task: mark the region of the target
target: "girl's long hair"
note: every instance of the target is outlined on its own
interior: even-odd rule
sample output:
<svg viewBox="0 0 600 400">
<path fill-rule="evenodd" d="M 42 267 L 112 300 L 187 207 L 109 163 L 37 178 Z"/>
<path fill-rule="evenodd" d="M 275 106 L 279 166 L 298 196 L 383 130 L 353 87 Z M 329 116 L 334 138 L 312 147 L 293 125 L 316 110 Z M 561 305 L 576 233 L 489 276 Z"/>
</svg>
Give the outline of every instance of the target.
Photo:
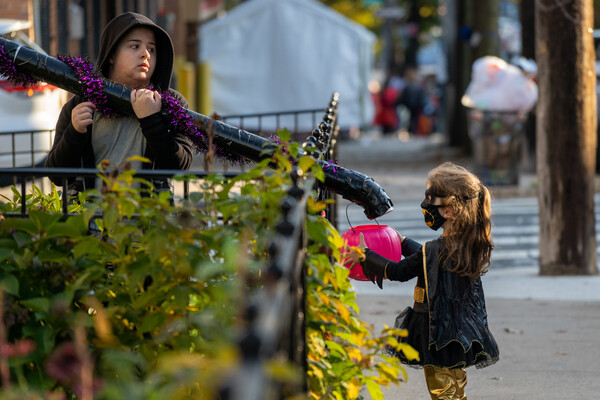
<svg viewBox="0 0 600 400">
<path fill-rule="evenodd" d="M 453 216 L 449 221 L 449 226 L 444 230 L 445 240 L 445 250 L 442 254 L 442 265 L 450 265 L 450 271 L 471 279 L 475 279 L 486 273 L 490 264 L 491 253 L 494 248 L 491 237 L 491 200 L 489 191 L 476 176 L 460 166 L 447 162 L 430 171 L 428 180 L 437 195 L 443 196 L 442 203 L 451 211 Z"/>
</svg>

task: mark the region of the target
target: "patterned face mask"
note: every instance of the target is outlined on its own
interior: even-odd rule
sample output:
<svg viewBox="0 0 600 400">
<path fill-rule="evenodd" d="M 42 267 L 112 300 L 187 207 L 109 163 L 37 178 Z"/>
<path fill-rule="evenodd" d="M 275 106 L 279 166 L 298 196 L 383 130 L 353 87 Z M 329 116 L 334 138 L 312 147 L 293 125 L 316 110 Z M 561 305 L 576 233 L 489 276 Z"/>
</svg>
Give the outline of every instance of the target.
<svg viewBox="0 0 600 400">
<path fill-rule="evenodd" d="M 424 216 L 425 224 L 432 229 L 437 231 L 444 223 L 446 220 L 439 212 L 439 208 L 444 207 L 444 205 L 436 205 L 430 204 L 426 198 L 421 204 L 422 211 Z"/>
</svg>

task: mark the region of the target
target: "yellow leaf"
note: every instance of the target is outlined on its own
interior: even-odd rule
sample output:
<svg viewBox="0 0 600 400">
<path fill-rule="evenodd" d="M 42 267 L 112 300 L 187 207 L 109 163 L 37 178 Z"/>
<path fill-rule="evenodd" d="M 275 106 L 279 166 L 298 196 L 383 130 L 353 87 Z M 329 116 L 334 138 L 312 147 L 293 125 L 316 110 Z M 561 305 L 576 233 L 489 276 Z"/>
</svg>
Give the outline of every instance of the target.
<svg viewBox="0 0 600 400">
<path fill-rule="evenodd" d="M 364 346 L 364 340 L 366 335 L 363 331 L 363 333 L 354 333 L 352 336 L 354 343 L 358 346 Z"/>
<path fill-rule="evenodd" d="M 325 294 L 321 292 L 318 292 L 318 295 L 322 302 L 327 306 L 329 306 L 330 302 L 330 301 L 329 297 Z"/>
<path fill-rule="evenodd" d="M 307 172 L 310 167 L 315 164 L 315 160 L 311 157 L 307 156 L 302 156 L 298 161 L 297 165 L 303 172 Z"/>
<path fill-rule="evenodd" d="M 309 212 L 312 213 L 316 213 L 322 211 L 327 208 L 327 204 L 324 202 L 316 201 L 311 197 L 309 197 L 307 201 L 307 207 Z"/>
<path fill-rule="evenodd" d="M 333 247 L 338 248 L 342 248 L 345 244 L 344 239 L 339 235 L 329 236 L 329 241 L 331 242 Z"/>
<path fill-rule="evenodd" d="M 360 392 L 360 390 L 362 387 L 359 380 L 355 378 L 353 379 L 347 384 L 348 388 L 348 392 L 347 394 L 349 399 L 355 399 L 359 396 Z"/>
<path fill-rule="evenodd" d="M 398 367 L 391 365 L 383 363 L 378 363 L 377 365 L 377 369 L 381 375 L 382 375 L 389 379 L 394 379 L 397 377 L 398 373 Z"/>
<path fill-rule="evenodd" d="M 351 348 L 347 350 L 348 356 L 348 358 L 357 363 L 359 363 L 362 359 L 362 354 L 358 348 Z"/>
<path fill-rule="evenodd" d="M 338 312 L 344 321 L 347 323 L 349 322 L 350 314 L 349 310 L 347 308 L 344 303 L 343 303 L 335 298 L 334 303 L 334 304 Z"/>
<path fill-rule="evenodd" d="M 312 344 L 314 349 L 320 356 L 325 357 L 326 355 L 326 353 L 322 344 L 316 341 L 312 341 Z"/>
<path fill-rule="evenodd" d="M 399 348 L 404 354 L 408 360 L 420 360 L 419 353 L 414 348 L 409 345 L 404 343 L 399 343 Z"/>
<path fill-rule="evenodd" d="M 127 157 L 126 161 L 139 161 L 145 163 L 149 163 L 151 162 L 150 159 L 144 157 L 138 156 L 132 156 L 128 158 Z"/>
<path fill-rule="evenodd" d="M 313 366 L 309 366 L 310 372 L 309 370 L 309 374 L 311 371 L 313 375 L 319 379 L 323 379 L 324 377 L 324 375 L 321 369 Z"/>
</svg>

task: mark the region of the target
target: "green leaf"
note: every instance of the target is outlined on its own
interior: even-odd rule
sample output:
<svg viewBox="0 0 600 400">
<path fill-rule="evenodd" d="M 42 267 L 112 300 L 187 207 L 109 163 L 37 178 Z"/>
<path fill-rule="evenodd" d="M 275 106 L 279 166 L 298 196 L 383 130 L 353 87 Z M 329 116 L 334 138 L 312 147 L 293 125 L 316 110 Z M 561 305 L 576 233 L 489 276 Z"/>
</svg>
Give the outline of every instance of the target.
<svg viewBox="0 0 600 400">
<path fill-rule="evenodd" d="M 45 211 L 39 210 L 29 210 L 28 215 L 29 213 L 29 219 L 35 223 L 38 232 L 45 231 L 49 229 L 60 220 L 61 216 L 60 214 L 51 214 Z"/>
<path fill-rule="evenodd" d="M 32 322 L 23 327 L 23 337 L 27 337 L 35 339 L 36 344 L 36 350 L 46 354 L 50 353 L 54 348 L 54 342 L 52 329 L 47 325 L 41 325 L 36 321 Z"/>
<path fill-rule="evenodd" d="M 149 291 L 144 293 L 140 296 L 135 299 L 132 305 L 135 309 L 139 309 L 144 308 L 150 305 L 154 305 L 159 303 L 162 299 L 162 294 L 155 290 L 153 291 Z"/>
<path fill-rule="evenodd" d="M 162 326 L 166 319 L 166 315 L 162 312 L 152 314 L 148 315 L 144 318 L 140 327 L 141 334 L 152 331 Z"/>
<path fill-rule="evenodd" d="M 80 214 L 69 217 L 65 223 L 69 226 L 73 227 L 78 233 L 77 237 L 78 236 L 87 234 L 89 227 L 89 221 L 84 214 Z"/>
<path fill-rule="evenodd" d="M 341 357 L 347 357 L 347 353 L 345 349 L 339 344 L 335 342 L 330 340 L 326 340 L 325 342 L 330 351 L 339 353 L 340 358 Z"/>
<path fill-rule="evenodd" d="M 105 210 L 104 215 L 103 222 L 104 220 L 104 225 L 107 229 L 111 229 L 116 223 L 118 219 L 119 213 L 118 209 L 114 207 L 112 207 Z"/>
<path fill-rule="evenodd" d="M 313 168 L 312 170 L 316 178 L 317 179 L 321 182 L 325 182 L 325 174 L 322 168 L 319 165 L 319 168 Z"/>
<path fill-rule="evenodd" d="M 34 298 L 21 300 L 20 301 L 21 304 L 35 312 L 48 312 L 50 308 L 51 303 L 49 299 L 43 297 Z"/>
<path fill-rule="evenodd" d="M 322 224 L 313 222 L 307 221 L 307 225 L 306 227 L 308 235 L 311 240 L 323 245 L 328 245 L 328 236 Z"/>
<path fill-rule="evenodd" d="M 127 266 L 127 273 L 129 276 L 129 288 L 131 293 L 134 293 L 138 291 L 140 286 L 147 276 L 149 276 L 149 259 L 146 255 L 140 256 L 136 261 L 132 263 Z"/>
<path fill-rule="evenodd" d="M 43 249 L 45 250 L 40 250 L 37 255 L 38 258 L 40 262 L 48 262 L 67 261 L 68 259 L 67 254 L 61 251 L 54 250 L 50 249 Z"/>
<path fill-rule="evenodd" d="M 14 250 L 12 248 L 0 247 L 0 262 L 1 262 L 5 260 L 10 257 Z"/>
<path fill-rule="evenodd" d="M 191 291 L 189 287 L 183 286 L 177 286 L 172 290 L 173 298 L 173 303 L 180 308 L 185 308 L 189 304 Z"/>
<path fill-rule="evenodd" d="M 86 203 L 86 208 L 83 212 L 84 218 L 85 216 L 86 225 L 90 223 L 89 222 L 95 215 L 99 208 L 99 204 L 89 203 L 87 205 Z"/>
<path fill-rule="evenodd" d="M 367 377 L 366 385 L 372 400 L 382 400 L 384 399 L 384 395 L 381 390 L 381 386 L 377 383 L 370 377 Z"/>
<path fill-rule="evenodd" d="M 283 141 L 287 142 L 291 140 L 291 133 L 289 130 L 285 129 L 279 129 L 277 132 L 278 137 Z"/>
<path fill-rule="evenodd" d="M 19 296 L 19 283 L 18 279 L 14 276 L 10 274 L 0 274 L 0 287 L 7 293 L 15 296 Z"/>
<path fill-rule="evenodd" d="M 83 239 L 76 244 L 73 249 L 73 256 L 75 260 L 76 260 L 83 256 L 87 256 L 89 258 L 94 258 L 102 254 L 102 245 L 98 239 L 92 236 Z"/>
<path fill-rule="evenodd" d="M 8 218 L 0 224 L 0 229 L 4 232 L 13 230 L 22 231 L 27 233 L 31 235 L 37 235 L 39 232 L 36 225 L 33 221 L 29 219 L 12 218 Z"/>
<path fill-rule="evenodd" d="M 92 275 L 88 269 L 86 272 L 79 276 L 77 278 L 75 281 L 67 286 L 68 291 L 73 292 L 80 289 L 84 284 L 88 278 Z"/>
<path fill-rule="evenodd" d="M 52 224 L 48 229 L 46 236 L 49 238 L 56 238 L 61 237 L 72 238 L 76 237 L 81 236 L 81 231 L 77 227 L 70 224 L 64 223 Z"/>
</svg>

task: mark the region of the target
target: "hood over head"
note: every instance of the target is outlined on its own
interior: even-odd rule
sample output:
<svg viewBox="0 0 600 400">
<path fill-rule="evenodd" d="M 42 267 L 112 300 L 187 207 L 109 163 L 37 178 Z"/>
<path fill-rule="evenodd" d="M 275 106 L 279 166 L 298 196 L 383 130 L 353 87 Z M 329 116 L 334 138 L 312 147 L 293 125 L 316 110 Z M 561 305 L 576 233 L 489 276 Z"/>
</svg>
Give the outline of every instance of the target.
<svg viewBox="0 0 600 400">
<path fill-rule="evenodd" d="M 156 41 L 156 49 L 157 61 L 155 70 L 150 81 L 156 86 L 156 89 L 165 90 L 169 89 L 173 69 L 174 53 L 173 45 L 170 37 L 167 32 L 156 24 L 150 19 L 143 15 L 131 12 L 126 12 L 117 16 L 108 23 L 101 35 L 100 42 L 100 49 L 96 65 L 97 70 L 106 78 L 109 76 L 110 65 L 109 61 L 120 40 L 132 29 L 140 27 L 150 28 L 154 33 Z"/>
</svg>

